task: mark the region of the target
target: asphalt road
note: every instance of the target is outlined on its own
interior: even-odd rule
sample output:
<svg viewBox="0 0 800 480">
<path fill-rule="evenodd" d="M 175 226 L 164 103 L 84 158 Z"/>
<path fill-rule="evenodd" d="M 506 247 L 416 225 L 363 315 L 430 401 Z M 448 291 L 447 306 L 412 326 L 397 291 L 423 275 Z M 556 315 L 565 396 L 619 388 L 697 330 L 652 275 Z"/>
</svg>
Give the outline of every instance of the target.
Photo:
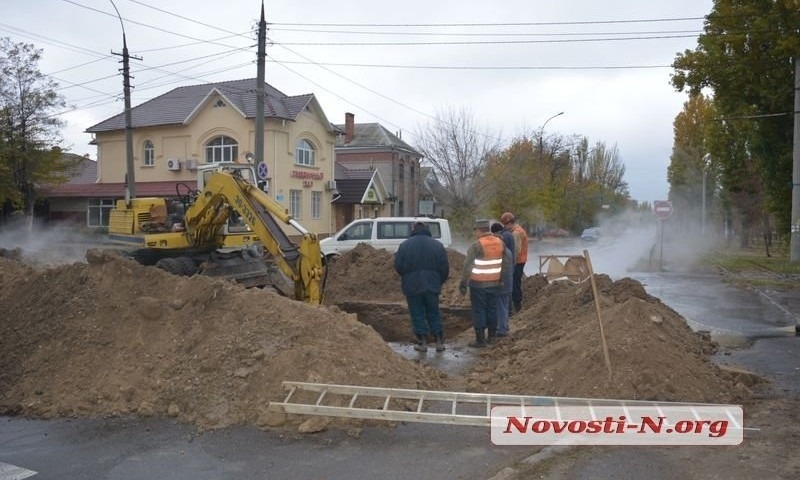
<svg viewBox="0 0 800 480">
<path fill-rule="evenodd" d="M 30 420 L 18 418 L 2 418 L 0 426 L 0 461 L 37 472 L 33 479 L 226 479 L 396 479 L 423 478 L 482 479 L 490 477 L 505 465 L 520 460 L 530 454 L 530 447 L 495 447 L 489 442 L 488 431 L 481 428 L 415 424 L 401 425 L 394 429 L 374 428 L 363 431 L 358 438 L 339 431 L 301 436 L 270 433 L 253 428 L 234 428 L 198 434 L 190 427 L 162 419 Z M 0 479 L 7 480 L 18 477 L 4 476 L 0 467 Z"/>
</svg>

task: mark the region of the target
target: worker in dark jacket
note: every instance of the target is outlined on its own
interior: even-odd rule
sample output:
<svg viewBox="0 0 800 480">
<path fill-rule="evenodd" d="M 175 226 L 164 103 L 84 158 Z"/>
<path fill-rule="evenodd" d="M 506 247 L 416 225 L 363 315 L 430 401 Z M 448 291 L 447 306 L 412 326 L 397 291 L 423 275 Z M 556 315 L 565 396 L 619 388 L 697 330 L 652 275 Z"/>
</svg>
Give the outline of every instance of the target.
<svg viewBox="0 0 800 480">
<path fill-rule="evenodd" d="M 509 231 L 505 230 L 502 224 L 496 222 L 491 225 L 491 232 L 503 240 L 506 248 L 503 260 L 503 274 L 502 281 L 503 285 L 498 294 L 497 314 L 498 316 L 497 337 L 504 337 L 508 335 L 510 331 L 509 321 L 510 317 L 513 287 L 514 261 L 514 247 L 515 245 L 513 236 Z"/>
<path fill-rule="evenodd" d="M 422 352 L 427 351 L 427 339 L 429 332 L 436 337 L 436 351 L 445 351 L 443 328 L 439 308 L 439 298 L 442 286 L 449 276 L 449 263 L 446 251 L 442 243 L 432 238 L 430 231 L 423 222 L 414 223 L 412 234 L 399 247 L 394 259 L 394 268 L 401 277 L 402 290 L 406 298 L 413 329 L 417 342 L 413 349 Z"/>
</svg>

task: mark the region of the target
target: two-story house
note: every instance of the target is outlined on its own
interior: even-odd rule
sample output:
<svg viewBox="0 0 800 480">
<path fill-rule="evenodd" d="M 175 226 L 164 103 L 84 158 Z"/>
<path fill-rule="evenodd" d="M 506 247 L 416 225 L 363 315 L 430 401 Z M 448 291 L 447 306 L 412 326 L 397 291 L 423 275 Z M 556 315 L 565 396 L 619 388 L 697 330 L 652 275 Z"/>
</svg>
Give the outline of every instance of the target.
<svg viewBox="0 0 800 480">
<path fill-rule="evenodd" d="M 379 210 L 381 216 L 415 216 L 419 214 L 420 163 L 422 155 L 407 143 L 378 123 L 356 123 L 354 114 L 346 112 L 344 125 L 335 125 L 340 132 L 336 145 L 336 163 L 351 173 L 366 170 L 377 171 L 380 180 L 385 184 L 386 196 L 383 200 L 385 207 Z M 342 220 L 353 219 L 353 205 L 341 203 L 344 199 L 333 201 L 336 210 L 337 224 Z M 376 209 L 362 210 L 374 216 Z"/>
<path fill-rule="evenodd" d="M 256 79 L 239 80 L 179 87 L 133 108 L 131 112 L 133 130 L 134 174 L 137 196 L 175 196 L 179 183 L 194 189 L 196 185 L 196 169 L 198 165 L 224 161 L 252 162 L 255 149 Z M 336 131 L 313 94 L 290 96 L 265 83 L 264 156 L 265 168 L 259 169 L 269 184 L 269 193 L 288 210 L 291 215 L 310 231 L 325 235 L 333 230 L 331 204 L 334 174 Z M 115 200 L 124 197 L 126 168 L 125 115 L 121 113 L 86 129 L 95 136 L 93 142 L 97 147 L 97 179 L 95 183 L 69 187 L 71 196 L 87 199 L 87 209 L 94 205 L 102 209 L 101 214 L 89 216 L 89 226 L 104 226 Z M 59 187 L 55 187 L 49 196 L 60 197 Z"/>
</svg>

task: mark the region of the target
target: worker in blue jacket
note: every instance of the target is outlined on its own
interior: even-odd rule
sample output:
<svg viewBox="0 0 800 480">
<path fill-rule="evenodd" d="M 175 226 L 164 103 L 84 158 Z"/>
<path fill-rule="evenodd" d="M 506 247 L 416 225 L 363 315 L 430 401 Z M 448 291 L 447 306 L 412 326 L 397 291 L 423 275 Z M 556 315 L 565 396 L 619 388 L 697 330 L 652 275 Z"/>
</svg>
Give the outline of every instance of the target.
<svg viewBox="0 0 800 480">
<path fill-rule="evenodd" d="M 436 339 L 436 351 L 445 351 L 444 335 L 439 306 L 439 298 L 442 286 L 449 276 L 449 262 L 444 245 L 432 237 L 430 231 L 424 223 L 416 222 L 409 238 L 403 241 L 399 247 L 394 259 L 394 268 L 401 277 L 402 290 L 406 298 L 416 342 L 414 349 L 421 352 L 427 351 L 427 336 L 432 333 Z"/>
</svg>

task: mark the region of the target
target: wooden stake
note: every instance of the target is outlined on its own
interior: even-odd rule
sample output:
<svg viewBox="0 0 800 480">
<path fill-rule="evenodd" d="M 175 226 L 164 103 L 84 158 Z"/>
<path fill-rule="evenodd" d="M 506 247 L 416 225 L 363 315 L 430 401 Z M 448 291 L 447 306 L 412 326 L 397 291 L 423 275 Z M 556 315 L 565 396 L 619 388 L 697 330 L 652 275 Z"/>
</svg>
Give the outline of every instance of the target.
<svg viewBox="0 0 800 480">
<path fill-rule="evenodd" d="M 612 377 L 612 369 L 609 355 L 602 322 L 600 309 L 599 296 L 594 276 L 593 269 L 588 250 L 584 250 L 583 252 L 587 263 L 588 271 L 593 293 L 594 300 L 599 327 L 604 359 L 608 371 L 609 379 L 610 381 Z"/>
</svg>

